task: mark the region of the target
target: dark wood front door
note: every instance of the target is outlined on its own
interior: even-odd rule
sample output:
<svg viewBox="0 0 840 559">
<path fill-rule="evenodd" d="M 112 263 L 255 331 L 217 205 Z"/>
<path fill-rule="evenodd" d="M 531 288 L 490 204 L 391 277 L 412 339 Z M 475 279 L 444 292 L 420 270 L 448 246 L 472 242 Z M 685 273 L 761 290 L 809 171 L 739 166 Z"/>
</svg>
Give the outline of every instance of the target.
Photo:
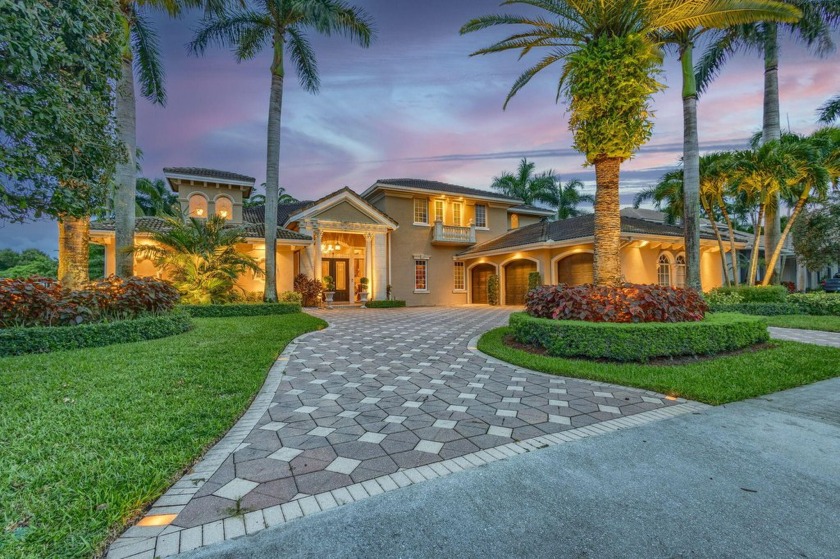
<svg viewBox="0 0 840 559">
<path fill-rule="evenodd" d="M 492 265 L 482 264 L 474 267 L 471 271 L 471 302 L 474 304 L 488 304 L 488 292 L 487 287 L 490 276 L 495 273 L 495 269 Z"/>
<path fill-rule="evenodd" d="M 529 260 L 518 260 L 505 265 L 505 305 L 524 305 L 528 289 L 528 274 L 536 271 L 536 263 Z"/>
<path fill-rule="evenodd" d="M 322 259 L 322 277 L 328 275 L 334 278 L 335 284 L 335 290 L 334 301 L 339 302 L 350 302 L 349 277 L 349 259 Z"/>
</svg>

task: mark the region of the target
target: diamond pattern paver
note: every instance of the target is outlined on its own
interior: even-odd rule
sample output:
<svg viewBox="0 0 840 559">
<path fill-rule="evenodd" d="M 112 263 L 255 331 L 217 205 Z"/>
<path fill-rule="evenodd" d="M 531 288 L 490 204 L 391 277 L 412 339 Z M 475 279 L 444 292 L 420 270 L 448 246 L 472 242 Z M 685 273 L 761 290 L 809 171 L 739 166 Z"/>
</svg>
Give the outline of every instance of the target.
<svg viewBox="0 0 840 559">
<path fill-rule="evenodd" d="M 185 529 L 213 524 L 206 539 L 215 540 L 224 526 L 224 538 L 269 524 L 269 519 L 282 515 L 285 521 L 409 484 L 420 482 L 518 452 L 506 447 L 533 438 L 562 436 L 563 432 L 579 427 L 595 428 L 601 422 L 611 420 L 632 421 L 632 415 L 679 404 L 652 393 L 543 374 L 496 362 L 467 348 L 472 337 L 506 323 L 511 309 L 478 307 L 314 311 L 332 327 L 306 336 L 288 353 L 284 376 L 261 418 L 242 440 L 231 448 L 223 466 L 218 466 L 177 516 L 172 528 Z M 233 515 L 239 499 L 245 520 Z M 252 511 L 264 514 L 246 516 Z"/>
</svg>

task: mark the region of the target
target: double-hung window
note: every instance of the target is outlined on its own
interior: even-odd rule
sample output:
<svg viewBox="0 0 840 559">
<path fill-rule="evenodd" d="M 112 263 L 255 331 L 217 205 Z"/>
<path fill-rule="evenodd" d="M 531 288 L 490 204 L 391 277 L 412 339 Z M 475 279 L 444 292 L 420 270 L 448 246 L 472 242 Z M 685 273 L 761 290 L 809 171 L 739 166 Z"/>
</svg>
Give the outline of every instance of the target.
<svg viewBox="0 0 840 559">
<path fill-rule="evenodd" d="M 428 260 L 423 260 L 415 259 L 415 292 L 424 292 L 428 291 Z"/>
<path fill-rule="evenodd" d="M 487 228 L 487 206 L 482 204 L 476 204 L 474 207 L 475 216 L 474 223 L 475 227 L 482 228 Z"/>
<path fill-rule="evenodd" d="M 439 221 L 444 222 L 444 200 L 434 200 L 434 208 L 435 212 L 434 217 L 435 217 L 435 221 Z"/>
<path fill-rule="evenodd" d="M 463 291 L 466 289 L 465 282 L 465 267 L 464 262 L 454 262 L 454 267 L 453 271 L 454 275 L 453 279 L 454 281 L 453 288 L 457 291 Z"/>
<path fill-rule="evenodd" d="M 424 198 L 414 198 L 414 223 L 417 224 L 428 225 L 428 199 Z"/>
<path fill-rule="evenodd" d="M 453 225 L 458 226 L 462 226 L 461 212 L 462 214 L 462 204 L 459 202 L 453 202 L 452 209 Z"/>
</svg>

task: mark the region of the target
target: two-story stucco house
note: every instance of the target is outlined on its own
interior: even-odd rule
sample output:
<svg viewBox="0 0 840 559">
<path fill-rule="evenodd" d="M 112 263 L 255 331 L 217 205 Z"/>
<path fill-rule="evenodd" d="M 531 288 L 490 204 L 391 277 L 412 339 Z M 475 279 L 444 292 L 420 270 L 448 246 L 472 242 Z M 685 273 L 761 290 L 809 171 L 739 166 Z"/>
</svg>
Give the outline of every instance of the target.
<svg viewBox="0 0 840 559">
<path fill-rule="evenodd" d="M 519 200 L 497 193 L 439 182 L 406 178 L 378 180 L 360 195 L 346 186 L 320 199 L 278 206 L 277 290 L 291 290 L 294 276 L 301 273 L 319 279 L 330 274 L 336 281 L 335 302 L 358 302 L 361 277 L 368 277 L 370 297 L 381 300 L 389 296 L 406 300 L 409 305 L 487 304 L 487 284 L 491 275 L 499 274 L 501 304 L 518 305 L 524 302 L 530 272 L 540 272 L 544 283 L 582 284 L 591 282 L 594 223 L 591 215 L 549 222 L 552 211 L 528 205 Z M 235 173 L 199 168 L 167 168 L 163 171 L 186 216 L 200 218 L 217 213 L 244 230 L 246 241 L 239 249 L 264 263 L 264 206 L 246 207 L 256 179 Z M 681 228 L 636 217 L 622 216 L 622 271 L 627 282 L 683 285 L 685 276 L 685 261 Z M 722 284 L 721 249 L 712 235 L 702 234 L 701 275 L 705 290 Z M 95 222 L 91 226 L 91 240 L 106 246 L 106 273 L 112 273 L 115 261 L 113 223 Z M 142 217 L 137 219 L 137 243 L 150 242 L 148 233 L 166 225 L 160 218 Z M 237 282 L 244 291 L 263 291 L 263 278 L 248 273 Z M 161 275 L 149 261 L 137 261 L 135 269 L 138 275 Z M 739 239 L 736 250 L 746 246 Z"/>
</svg>

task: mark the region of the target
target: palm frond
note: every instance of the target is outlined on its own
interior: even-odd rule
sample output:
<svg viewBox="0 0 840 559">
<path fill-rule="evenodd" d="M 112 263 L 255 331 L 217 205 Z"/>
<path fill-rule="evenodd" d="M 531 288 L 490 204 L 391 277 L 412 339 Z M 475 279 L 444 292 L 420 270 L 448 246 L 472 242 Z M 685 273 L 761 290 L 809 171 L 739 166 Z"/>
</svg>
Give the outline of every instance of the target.
<svg viewBox="0 0 840 559">
<path fill-rule="evenodd" d="M 158 36 L 148 19 L 142 14 L 135 12 L 130 29 L 131 37 L 131 47 L 133 55 L 135 70 L 138 76 L 141 88 L 141 95 L 153 103 L 165 106 L 166 102 L 166 94 L 164 84 L 164 73 L 161 61 Z"/>
<path fill-rule="evenodd" d="M 300 85 L 305 90 L 311 93 L 317 93 L 320 86 L 320 82 L 315 55 L 310 43 L 301 30 L 295 27 L 290 27 L 287 31 L 289 38 L 289 51 L 290 57 L 296 68 Z"/>
<path fill-rule="evenodd" d="M 202 55 L 210 46 L 229 47 L 236 47 L 244 34 L 252 38 L 258 34 L 260 28 L 266 33 L 270 33 L 272 29 L 272 22 L 269 15 L 250 10 L 226 10 L 219 14 L 208 16 L 202 19 L 192 41 L 188 45 L 188 51 L 194 55 Z"/>
<path fill-rule="evenodd" d="M 840 117 L 840 94 L 830 99 L 825 103 L 819 107 L 818 111 L 819 121 L 827 124 L 832 122 Z"/>
</svg>

